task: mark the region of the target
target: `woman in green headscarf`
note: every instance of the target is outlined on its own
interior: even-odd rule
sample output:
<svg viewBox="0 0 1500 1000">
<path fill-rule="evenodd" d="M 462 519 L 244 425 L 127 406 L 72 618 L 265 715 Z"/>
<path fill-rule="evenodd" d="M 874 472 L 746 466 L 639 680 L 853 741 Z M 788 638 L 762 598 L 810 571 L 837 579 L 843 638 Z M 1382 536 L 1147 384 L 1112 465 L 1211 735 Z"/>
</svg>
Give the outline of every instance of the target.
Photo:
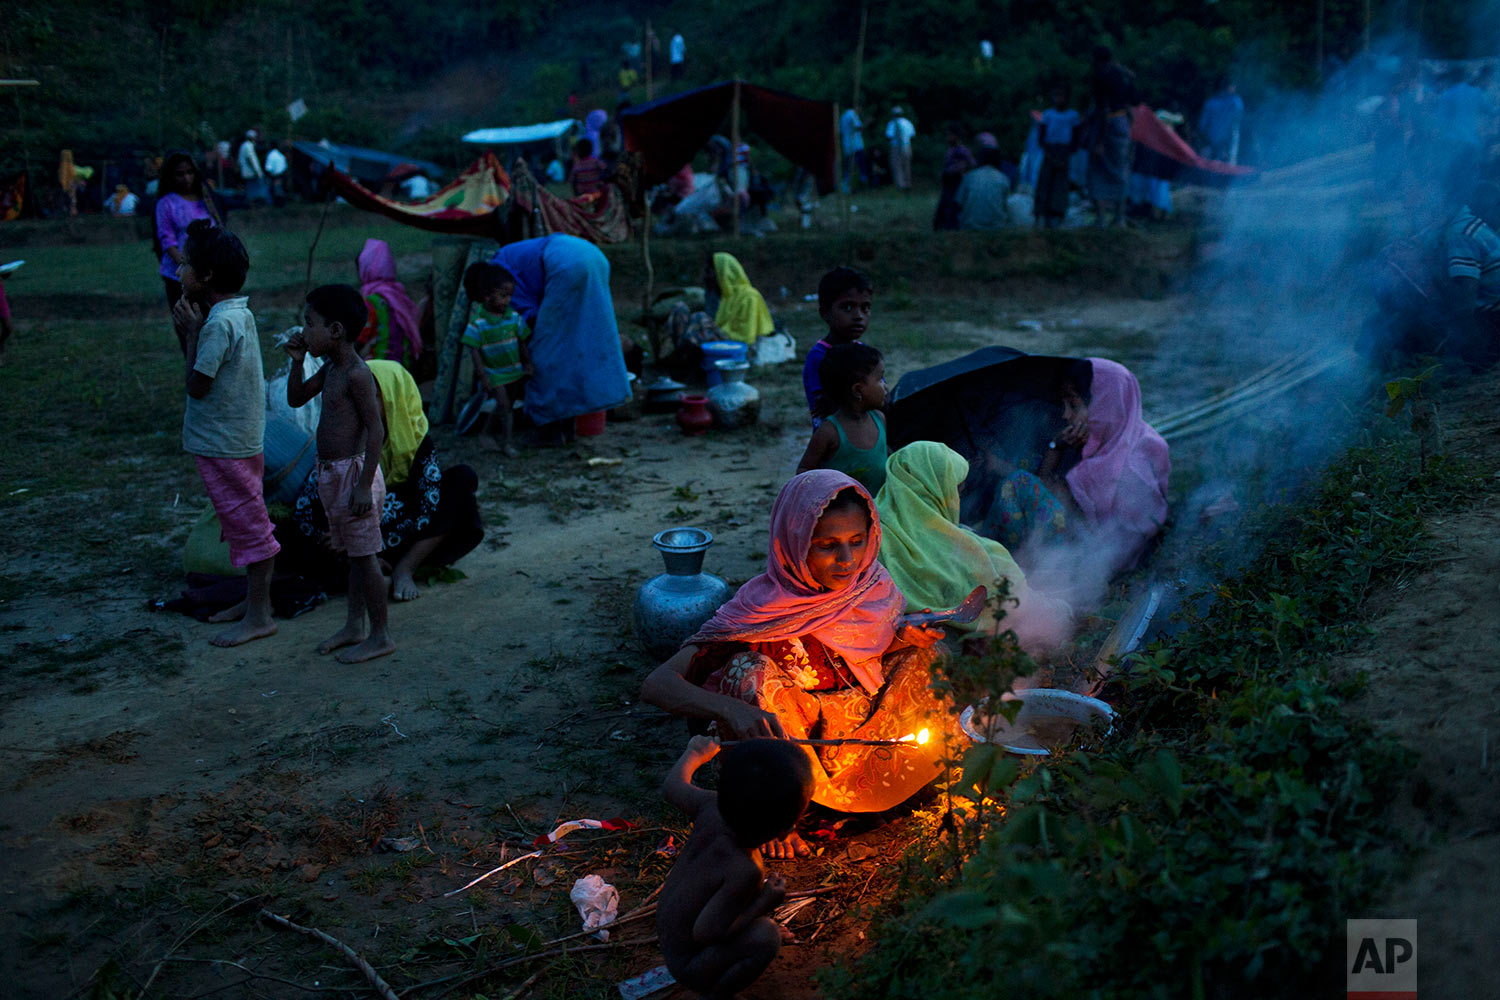
<svg viewBox="0 0 1500 1000">
<path fill-rule="evenodd" d="M 1072 613 L 1067 604 L 1034 591 L 1028 585 L 1024 573 L 1003 544 L 980 536 L 959 522 L 959 489 L 969 471 L 964 457 L 940 443 L 919 440 L 889 456 L 885 483 L 875 500 L 883 529 L 880 558 L 905 596 L 907 611 L 950 608 L 960 603 L 974 587 L 984 585 L 993 597 L 999 585 L 1008 588 L 1008 600 L 1004 605 L 1004 627 L 1015 631 L 1024 648 L 1053 645 L 1065 635 Z M 950 627 L 981 635 L 994 630 L 996 620 L 993 606 L 974 623 Z"/>
</svg>

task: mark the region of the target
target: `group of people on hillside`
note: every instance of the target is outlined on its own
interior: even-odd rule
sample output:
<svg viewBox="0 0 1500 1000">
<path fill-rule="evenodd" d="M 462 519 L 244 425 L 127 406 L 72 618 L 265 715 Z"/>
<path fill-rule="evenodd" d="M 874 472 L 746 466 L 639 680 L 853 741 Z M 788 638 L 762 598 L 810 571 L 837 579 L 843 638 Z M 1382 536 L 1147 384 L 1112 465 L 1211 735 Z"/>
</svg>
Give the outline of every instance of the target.
<svg viewBox="0 0 1500 1000">
<path fill-rule="evenodd" d="M 128 218 L 153 207 L 169 194 L 180 193 L 175 175 L 181 158 L 194 159 L 188 152 L 148 158 L 143 164 L 122 170 L 117 163 L 107 173 L 107 179 L 118 179 L 107 195 L 95 180 L 98 167 L 77 163 L 72 149 L 61 150 L 57 170 L 57 193 L 61 214 L 77 215 L 84 211 L 102 212 L 114 217 Z M 193 199 L 202 200 L 205 169 L 220 200 L 229 192 L 240 191 L 245 205 L 283 205 L 289 192 L 289 141 L 272 146 L 261 141 L 256 129 L 248 129 L 235 152 L 228 141 L 221 141 L 204 153 L 202 170 L 195 161 L 196 180 Z"/>
<path fill-rule="evenodd" d="M 1073 190 L 1082 191 L 1091 205 L 1096 225 L 1123 225 L 1128 204 L 1143 203 L 1153 216 L 1171 214 L 1171 197 L 1166 182 L 1131 175 L 1131 130 L 1139 99 L 1132 72 L 1122 65 L 1107 46 L 1098 46 L 1094 52 L 1088 82 L 1090 101 L 1086 112 L 1071 108 L 1071 87 L 1061 83 L 1050 91 L 1050 106 L 1031 113 L 1033 122 L 1019 169 L 1005 166 L 996 138 L 991 132 L 979 132 L 972 150 L 957 125 L 947 129 L 947 145 L 939 172 L 940 194 L 933 221 L 934 229 L 990 230 L 1013 225 L 1009 198 L 1016 189 L 1032 190 L 1031 217 L 1037 228 L 1058 227 L 1068 214 Z M 900 191 L 911 187 L 912 143 L 917 131 L 903 106 L 894 105 L 885 124 L 885 157 L 870 157 L 858 109 L 845 109 L 840 118 L 843 188 L 874 185 L 876 165 L 887 166 L 889 180 Z M 1226 80 L 1204 104 L 1195 138 L 1204 157 L 1233 164 L 1238 160 L 1244 105 L 1232 81 Z M 1157 115 L 1170 127 L 1186 126 L 1182 116 L 1164 112 Z"/>
<path fill-rule="evenodd" d="M 688 65 L 687 42 L 681 31 L 674 32 L 664 46 L 660 36 L 652 29 L 640 35 L 633 35 L 620 44 L 613 80 L 616 86 L 616 104 L 620 109 L 636 102 L 643 94 L 648 77 L 658 86 L 667 81 L 675 85 L 683 80 Z M 583 56 L 578 62 L 578 88 L 568 96 L 569 108 L 577 107 L 581 100 L 579 93 L 594 90 L 598 82 L 594 72 L 595 56 Z"/>
<path fill-rule="evenodd" d="M 1386 367 L 1405 367 L 1423 358 L 1435 358 L 1473 368 L 1487 368 L 1500 360 L 1500 161 L 1493 144 L 1500 135 L 1500 108 L 1493 97 L 1489 68 L 1456 65 L 1441 73 L 1419 100 L 1414 67 L 1403 67 L 1391 77 L 1390 87 L 1373 110 L 1374 170 L 1377 179 L 1400 198 L 1402 209 L 1398 237 L 1380 253 L 1372 282 L 1377 308 L 1365 325 L 1360 348 Z"/>
<path fill-rule="evenodd" d="M 258 129 L 250 128 L 245 131 L 236 144 L 221 139 L 204 153 L 205 169 L 219 190 L 242 189 L 247 205 L 281 205 L 288 195 L 291 142 L 287 140 L 272 144 L 263 139 Z"/>
</svg>

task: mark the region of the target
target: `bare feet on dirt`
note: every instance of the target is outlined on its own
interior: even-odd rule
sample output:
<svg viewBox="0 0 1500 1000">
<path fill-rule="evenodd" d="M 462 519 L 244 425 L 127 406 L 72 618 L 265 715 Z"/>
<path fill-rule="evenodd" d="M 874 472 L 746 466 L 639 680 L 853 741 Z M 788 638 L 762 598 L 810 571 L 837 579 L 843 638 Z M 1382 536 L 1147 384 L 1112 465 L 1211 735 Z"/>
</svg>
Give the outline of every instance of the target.
<svg viewBox="0 0 1500 1000">
<path fill-rule="evenodd" d="M 230 607 L 212 615 L 207 619 L 209 623 L 224 623 L 238 621 L 245 616 L 247 609 L 247 601 L 242 601 Z"/>
<path fill-rule="evenodd" d="M 210 638 L 210 644 L 219 647 L 231 647 L 276 634 L 279 627 L 272 621 L 258 622 L 246 619 Z"/>
<path fill-rule="evenodd" d="M 769 841 L 761 847 L 762 855 L 767 858 L 782 860 L 811 856 L 811 850 L 797 833 L 793 832 L 783 839 Z"/>
<path fill-rule="evenodd" d="M 396 648 L 394 641 L 390 638 L 389 633 L 384 635 L 373 635 L 356 645 L 339 653 L 335 658 L 341 663 L 357 663 L 377 658 L 394 652 Z"/>
<path fill-rule="evenodd" d="M 397 602 L 405 602 L 417 599 L 421 596 L 421 591 L 411 574 L 402 572 L 394 574 L 391 583 L 391 598 Z"/>
<path fill-rule="evenodd" d="M 338 633 L 320 643 L 316 648 L 317 652 L 325 655 L 347 646 L 351 646 L 365 641 L 367 637 L 362 628 L 346 624 Z"/>
</svg>

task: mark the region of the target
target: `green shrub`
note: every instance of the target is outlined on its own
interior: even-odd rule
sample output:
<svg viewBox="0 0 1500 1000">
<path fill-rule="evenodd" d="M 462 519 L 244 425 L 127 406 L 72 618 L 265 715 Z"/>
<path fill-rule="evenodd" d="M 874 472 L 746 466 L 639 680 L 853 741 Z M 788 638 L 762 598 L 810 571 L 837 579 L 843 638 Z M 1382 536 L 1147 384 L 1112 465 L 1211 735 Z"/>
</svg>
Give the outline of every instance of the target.
<svg viewBox="0 0 1500 1000">
<path fill-rule="evenodd" d="M 950 793 L 954 805 L 932 820 L 905 860 L 905 884 L 875 921 L 872 946 L 864 959 L 826 971 L 824 983 L 834 997 L 990 998 L 998 994 L 1033 997 L 1304 997 L 1320 980 L 1336 991 L 1338 968 L 1323 961 L 1341 947 L 1343 920 L 1356 916 L 1406 857 L 1386 810 L 1412 757 L 1343 708 L 1362 681 L 1329 674 L 1327 660 L 1367 634 L 1360 617 L 1368 595 L 1423 558 L 1423 516 L 1463 495 L 1468 471 L 1445 459 L 1418 464 L 1409 441 L 1350 450 L 1306 501 L 1262 518 L 1262 552 L 1240 576 L 1214 587 L 1208 610 L 1191 616 L 1187 629 L 1128 658 L 1114 703 L 1121 712 L 1117 736 L 1100 747 L 1025 765 L 983 744 L 970 749 Z"/>
</svg>

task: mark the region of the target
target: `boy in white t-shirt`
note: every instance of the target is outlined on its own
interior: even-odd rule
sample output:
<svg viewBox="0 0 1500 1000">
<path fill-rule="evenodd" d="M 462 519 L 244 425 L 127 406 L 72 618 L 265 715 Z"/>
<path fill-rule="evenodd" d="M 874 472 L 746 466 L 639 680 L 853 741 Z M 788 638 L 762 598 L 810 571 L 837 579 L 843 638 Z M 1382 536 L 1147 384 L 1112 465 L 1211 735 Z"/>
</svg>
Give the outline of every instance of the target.
<svg viewBox="0 0 1500 1000">
<path fill-rule="evenodd" d="M 903 107 L 898 105 L 892 108 L 892 116 L 886 127 L 886 136 L 889 144 L 891 172 L 894 184 L 900 190 L 909 190 L 911 186 L 912 152 L 911 143 L 915 133 L 914 124 L 905 116 Z"/>
<path fill-rule="evenodd" d="M 222 538 L 229 544 L 231 565 L 247 569 L 247 600 L 209 619 L 215 622 L 239 621 L 210 640 L 216 646 L 234 646 L 273 634 L 278 630 L 271 617 L 270 585 L 275 555 L 280 549 L 265 507 L 262 482 L 265 409 L 265 381 L 254 316 L 249 309 L 247 297 L 240 295 L 250 263 L 244 246 L 230 231 L 200 218 L 189 225 L 179 277 L 184 294 L 173 309 L 173 320 L 185 344 L 187 400 L 182 433 L 184 449 L 193 455 L 220 523 Z"/>
</svg>

